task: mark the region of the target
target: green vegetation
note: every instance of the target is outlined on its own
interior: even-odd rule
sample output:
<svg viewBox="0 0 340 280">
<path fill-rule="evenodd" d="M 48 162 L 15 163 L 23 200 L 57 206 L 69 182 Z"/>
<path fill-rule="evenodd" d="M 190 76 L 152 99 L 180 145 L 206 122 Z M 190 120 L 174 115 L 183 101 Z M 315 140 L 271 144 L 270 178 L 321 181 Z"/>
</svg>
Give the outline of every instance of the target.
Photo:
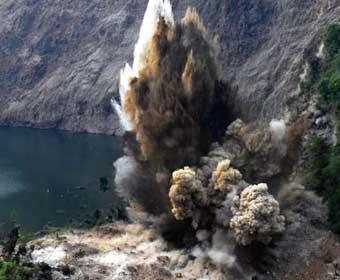
<svg viewBox="0 0 340 280">
<path fill-rule="evenodd" d="M 20 232 L 20 226 L 15 226 L 8 235 L 7 240 L 1 241 L 1 247 L 2 255 L 0 259 L 0 280 L 17 280 L 40 279 L 51 279 L 50 277 L 51 269 L 48 264 L 44 263 L 35 264 L 33 263 L 26 263 L 20 258 L 27 255 L 26 243 L 33 238 L 32 237 L 23 235 Z"/>
<path fill-rule="evenodd" d="M 18 242 L 18 244 L 22 244 L 24 245 L 33 240 L 36 238 L 33 234 L 25 234 L 21 232 L 20 231 Z"/>
<path fill-rule="evenodd" d="M 335 56 L 334 62 L 333 60 L 328 67 L 329 67 L 328 71 L 323 75 L 318 85 L 318 89 L 321 96 L 326 103 L 332 107 L 336 109 L 340 109 L 340 53 Z"/>
<path fill-rule="evenodd" d="M 340 107 L 340 24 L 331 24 L 327 29 L 324 35 L 324 39 L 326 60 L 324 67 L 323 73 L 318 84 L 318 90 L 323 100 L 332 108 L 338 110 Z"/>
<path fill-rule="evenodd" d="M 340 49 L 340 24 L 335 23 L 328 26 L 328 27 L 324 35 L 324 43 L 326 51 L 327 58 L 331 60 L 332 59 L 337 55 Z"/>
<path fill-rule="evenodd" d="M 306 185 L 320 195 L 328 206 L 329 211 L 328 216 L 331 227 L 334 232 L 340 234 L 340 145 L 339 143 L 334 146 L 330 146 L 326 144 L 319 138 L 315 138 L 311 141 L 308 153 L 309 159 L 307 165 L 308 174 L 306 180 Z M 324 48 L 325 60 L 322 64 L 313 60 L 309 61 L 311 72 L 309 74 L 310 88 L 313 87 L 318 91 L 320 97 L 319 100 L 320 106 L 334 113 L 335 124 L 333 123 L 339 139 L 340 107 L 340 24 L 332 24 L 326 30 L 323 38 L 325 49 Z"/>
<path fill-rule="evenodd" d="M 306 180 L 306 185 L 321 195 L 328 206 L 329 210 L 329 219 L 333 231 L 340 234 L 340 144 L 333 147 L 329 147 L 318 138 L 314 138 L 311 142 L 309 149 L 309 153 L 310 157 L 307 166 L 309 174 Z"/>
<path fill-rule="evenodd" d="M 307 60 L 307 75 L 304 81 L 301 82 L 301 88 L 304 93 L 308 93 L 316 82 L 319 80 L 321 68 L 321 62 L 319 58 L 314 54 L 309 54 Z"/>
<path fill-rule="evenodd" d="M 307 74 L 305 79 L 301 83 L 301 89 L 304 94 L 308 94 L 312 92 L 318 92 L 320 97 L 319 101 L 319 105 L 328 109 L 333 109 L 338 110 L 340 107 L 340 24 L 335 23 L 329 26 L 324 33 L 323 37 L 325 60 L 324 62 L 314 54 L 315 50 L 309 50 L 307 53 Z"/>
<path fill-rule="evenodd" d="M 0 262 L 0 280 L 26 280 L 31 279 L 34 273 L 38 272 L 38 268 L 33 265 L 29 265 L 25 266 L 23 265 L 19 265 L 14 262 L 8 261 L 10 262 Z"/>
<path fill-rule="evenodd" d="M 320 195 L 323 195 L 324 191 L 322 182 L 323 180 L 322 175 L 322 171 L 325 166 L 327 166 L 329 159 L 329 147 L 323 144 L 320 138 L 316 137 L 310 141 L 308 149 L 309 159 L 307 165 L 308 175 L 306 181 L 306 185 Z"/>
</svg>

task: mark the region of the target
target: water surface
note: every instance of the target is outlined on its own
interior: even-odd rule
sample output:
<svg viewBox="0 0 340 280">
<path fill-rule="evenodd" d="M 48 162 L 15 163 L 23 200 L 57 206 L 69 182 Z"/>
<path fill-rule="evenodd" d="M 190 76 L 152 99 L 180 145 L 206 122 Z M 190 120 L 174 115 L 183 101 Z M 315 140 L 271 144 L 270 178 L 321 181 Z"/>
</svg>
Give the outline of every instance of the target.
<svg viewBox="0 0 340 280">
<path fill-rule="evenodd" d="M 114 187 L 104 192 L 103 185 L 104 179 L 100 185 L 100 178 L 106 178 L 108 182 L 108 187 L 112 187 L 112 162 L 122 154 L 120 139 L 110 136 L 83 134 L 73 134 L 65 132 L 50 130 L 38 130 L 22 128 L 0 128 L 0 230 L 11 222 L 15 222 L 21 224 L 25 231 L 33 232 L 39 230 L 46 225 L 57 226 L 65 226 L 71 219 L 80 221 L 92 213 L 98 208 L 108 208 L 115 204 L 118 200 L 114 192 Z"/>
</svg>

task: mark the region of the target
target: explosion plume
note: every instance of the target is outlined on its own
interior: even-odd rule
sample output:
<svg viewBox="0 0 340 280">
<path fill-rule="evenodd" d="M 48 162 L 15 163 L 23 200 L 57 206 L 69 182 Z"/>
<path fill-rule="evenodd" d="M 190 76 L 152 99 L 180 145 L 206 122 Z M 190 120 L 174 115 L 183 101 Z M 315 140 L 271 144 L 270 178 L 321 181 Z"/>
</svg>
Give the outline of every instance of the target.
<svg viewBox="0 0 340 280">
<path fill-rule="evenodd" d="M 258 185 L 254 185 L 247 188 L 241 193 L 241 195 L 234 198 L 234 206 L 231 208 L 234 215 L 230 222 L 230 227 L 234 232 L 237 242 L 243 245 L 247 245 L 251 244 L 253 240 L 259 240 L 264 243 L 269 243 L 271 240 L 271 235 L 283 232 L 285 225 L 285 218 L 280 213 L 279 203 L 268 192 L 268 188 L 266 184 L 260 184 Z"/>
<path fill-rule="evenodd" d="M 247 127 L 240 119 L 228 126 L 227 137 L 224 142 L 224 146 L 213 145 L 207 157 L 202 157 L 200 161 L 201 166 L 181 169 L 173 172 L 172 183 L 169 195 L 171 199 L 173 213 L 178 220 L 190 219 L 195 230 L 210 232 L 211 237 L 217 231 L 231 231 L 237 243 L 241 245 L 248 245 L 255 241 L 267 244 L 272 240 L 272 236 L 283 232 L 285 227 L 285 219 L 280 213 L 279 203 L 269 194 L 267 184 L 251 185 L 244 180 L 241 172 L 232 166 L 233 162 L 238 163 L 239 167 L 251 174 L 258 174 L 258 177 L 251 177 L 256 180 L 263 179 L 265 173 L 267 180 L 278 174 L 279 164 L 276 165 L 278 154 L 274 155 L 271 162 L 268 155 L 273 155 L 275 148 L 283 146 L 283 138 L 276 137 L 276 130 L 271 134 L 271 128 L 265 129 Z M 243 165 L 242 160 L 246 155 L 248 164 L 256 161 L 261 162 L 263 157 L 269 159 L 266 166 L 273 169 L 266 172 L 260 172 L 256 164 L 249 164 Z M 265 142 L 257 135 L 267 135 Z M 252 145 L 247 145 L 247 139 L 252 139 Z M 236 139 L 239 144 L 235 144 Z"/>
<path fill-rule="evenodd" d="M 134 59 L 132 68 L 127 64 L 121 72 L 119 93 L 121 106 L 113 100 L 114 107 L 121 120 L 121 127 L 127 131 L 133 131 L 140 146 L 141 153 L 146 160 L 154 165 L 171 170 L 183 165 L 196 163 L 199 156 L 209 146 L 213 133 L 209 127 L 212 121 L 218 121 L 217 117 L 212 120 L 212 113 L 216 104 L 221 106 L 221 102 L 216 102 L 216 96 L 226 104 L 226 99 L 230 90 L 227 85 L 222 86 L 218 76 L 215 49 L 207 35 L 204 27 L 199 17 L 194 9 L 189 8 L 181 23 L 175 24 L 169 1 L 157 0 L 151 0 L 148 5 L 134 53 Z M 223 107 L 224 114 L 228 114 L 227 106 Z M 228 120 L 227 116 L 224 120 L 226 125 Z"/>
<path fill-rule="evenodd" d="M 184 168 L 184 169 L 173 172 L 173 184 L 170 190 L 169 196 L 171 200 L 173 207 L 172 211 L 176 219 L 181 220 L 192 217 L 198 210 L 195 204 L 198 203 L 202 205 L 206 204 L 208 199 L 207 194 L 204 190 L 202 182 L 196 178 L 196 173 L 189 168 Z"/>
<path fill-rule="evenodd" d="M 281 172 L 281 160 L 286 154 L 286 128 L 283 121 L 273 121 L 267 128 L 260 128 L 253 124 L 247 125 L 238 119 L 231 123 L 234 117 L 228 103 L 233 91 L 227 83 L 220 80 L 217 59 L 217 48 L 208 34 L 195 9 L 189 7 L 181 22 L 175 23 L 169 0 L 150 0 L 145 15 L 135 49 L 132 67 L 128 64 L 121 71 L 119 92 L 120 102 L 112 100 L 113 106 L 120 118 L 121 126 L 126 133 L 125 138 L 130 149 L 129 156 L 117 161 L 115 165 L 117 171 L 115 180 L 119 190 L 137 209 L 164 218 L 157 224 L 163 227 L 160 231 L 173 238 L 179 239 L 189 232 L 194 232 L 190 237 L 200 244 L 199 250 L 218 263 L 222 263 L 221 258 L 228 256 L 228 264 L 234 264 L 234 257 L 229 251 L 233 244 L 247 245 L 257 241 L 266 243 L 271 240 L 273 234 L 282 233 L 285 225 L 278 203 L 269 193 L 266 184 L 251 185 L 247 182 L 258 183 L 265 182 Z M 222 247 L 227 248 L 225 252 L 218 250 L 221 244 L 215 240 L 227 240 Z"/>
</svg>

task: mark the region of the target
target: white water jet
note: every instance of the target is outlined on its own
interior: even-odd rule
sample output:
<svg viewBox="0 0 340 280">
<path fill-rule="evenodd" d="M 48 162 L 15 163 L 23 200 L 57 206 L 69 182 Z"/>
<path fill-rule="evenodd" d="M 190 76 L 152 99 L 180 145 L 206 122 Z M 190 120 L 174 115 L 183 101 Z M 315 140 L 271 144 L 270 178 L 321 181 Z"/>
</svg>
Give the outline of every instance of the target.
<svg viewBox="0 0 340 280">
<path fill-rule="evenodd" d="M 127 131 L 131 131 L 133 130 L 133 126 L 131 122 L 127 119 L 124 112 L 123 111 L 121 106 L 116 100 L 112 99 L 111 100 L 111 104 L 114 110 L 118 116 L 119 118 L 121 128 L 123 131 L 123 132 Z"/>
<path fill-rule="evenodd" d="M 127 63 L 123 69 L 121 69 L 120 76 L 120 82 L 119 89 L 120 101 L 123 102 L 125 94 L 129 88 L 129 84 L 132 77 L 133 77 L 132 70 L 131 66 Z"/>
<path fill-rule="evenodd" d="M 174 25 L 174 20 L 172 8 L 169 0 L 150 0 L 147 7 L 143 20 L 139 34 L 139 37 L 134 49 L 134 58 L 132 67 L 127 63 L 120 73 L 120 84 L 119 88 L 120 104 L 112 98 L 111 102 L 114 110 L 117 114 L 119 116 L 121 128 L 125 131 L 133 131 L 133 124 L 128 119 L 122 109 L 126 92 L 129 90 L 131 78 L 139 76 L 139 72 L 143 69 L 147 62 L 147 60 L 150 49 L 151 40 L 156 31 L 158 21 L 160 16 L 163 17 L 167 24 Z"/>
<path fill-rule="evenodd" d="M 146 63 L 150 47 L 151 40 L 156 30 L 158 21 L 160 16 L 163 17 L 167 24 L 174 25 L 174 19 L 171 5 L 169 0 L 150 0 L 147 7 L 143 20 L 140 31 L 138 40 L 135 46 L 134 53 L 134 58 L 132 70 L 134 76 L 138 77 L 139 71 L 142 70 Z"/>
</svg>

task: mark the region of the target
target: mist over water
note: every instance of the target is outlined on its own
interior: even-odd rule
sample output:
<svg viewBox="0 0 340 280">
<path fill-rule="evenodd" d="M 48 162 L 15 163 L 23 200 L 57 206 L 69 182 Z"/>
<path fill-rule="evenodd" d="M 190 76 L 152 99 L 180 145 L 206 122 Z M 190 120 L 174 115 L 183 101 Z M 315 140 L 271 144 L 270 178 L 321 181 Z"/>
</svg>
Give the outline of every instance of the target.
<svg viewBox="0 0 340 280">
<path fill-rule="evenodd" d="M 118 200 L 112 187 L 112 162 L 122 155 L 120 139 L 114 137 L 97 135 L 75 134 L 50 130 L 37 130 L 17 128 L 0 128 L 0 230 L 10 223 L 15 222 L 21 224 L 25 231 L 34 231 L 39 230 L 46 225 L 57 226 L 66 226 L 70 220 L 80 221 L 90 215 L 98 208 L 111 208 Z M 104 193 L 100 188 L 100 177 L 107 177 L 109 190 Z"/>
<path fill-rule="evenodd" d="M 16 172 L 15 170 L 11 170 L 10 166 L 6 164 L 2 164 L 0 167 L 1 172 L 0 177 L 0 199 L 5 198 L 11 195 L 21 191 L 24 190 L 25 186 L 23 185 L 21 180 L 20 177 L 20 172 Z"/>
</svg>

